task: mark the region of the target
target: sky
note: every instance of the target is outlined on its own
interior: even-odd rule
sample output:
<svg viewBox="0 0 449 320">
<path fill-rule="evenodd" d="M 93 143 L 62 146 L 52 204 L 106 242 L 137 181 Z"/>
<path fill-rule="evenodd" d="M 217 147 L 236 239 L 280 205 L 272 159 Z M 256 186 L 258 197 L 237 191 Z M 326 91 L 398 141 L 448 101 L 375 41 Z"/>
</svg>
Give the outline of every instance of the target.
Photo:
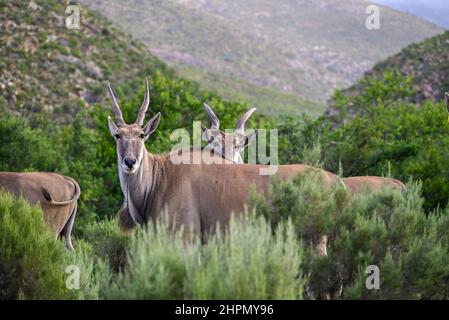
<svg viewBox="0 0 449 320">
<path fill-rule="evenodd" d="M 449 0 L 371 0 L 371 2 L 387 6 L 395 9 L 413 14 L 432 22 L 437 25 L 446 29 L 449 29 Z"/>
</svg>

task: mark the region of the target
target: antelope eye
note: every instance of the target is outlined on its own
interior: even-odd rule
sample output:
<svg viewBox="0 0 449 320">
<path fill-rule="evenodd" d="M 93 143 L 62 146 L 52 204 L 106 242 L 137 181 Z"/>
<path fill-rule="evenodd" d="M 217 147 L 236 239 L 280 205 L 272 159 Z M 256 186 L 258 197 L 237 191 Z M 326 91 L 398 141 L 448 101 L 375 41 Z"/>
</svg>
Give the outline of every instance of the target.
<svg viewBox="0 0 449 320">
<path fill-rule="evenodd" d="M 141 139 L 144 139 L 145 138 L 145 134 L 142 133 L 140 136 Z"/>
<path fill-rule="evenodd" d="M 120 136 L 119 134 L 115 134 L 114 136 L 117 140 L 118 138 L 119 140 Z"/>
</svg>

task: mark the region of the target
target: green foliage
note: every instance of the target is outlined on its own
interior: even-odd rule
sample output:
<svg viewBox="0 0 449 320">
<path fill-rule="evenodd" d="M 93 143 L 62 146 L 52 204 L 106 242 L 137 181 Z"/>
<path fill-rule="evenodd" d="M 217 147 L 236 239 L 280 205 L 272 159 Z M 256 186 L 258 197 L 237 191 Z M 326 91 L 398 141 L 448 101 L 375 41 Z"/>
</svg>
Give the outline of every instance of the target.
<svg viewBox="0 0 449 320">
<path fill-rule="evenodd" d="M 266 207 L 263 205 L 263 201 L 253 193 L 252 200 L 252 205 L 256 207 L 259 214 L 261 214 L 276 227 L 280 222 L 290 219 L 295 227 L 295 231 L 299 237 L 305 240 L 312 240 L 316 239 L 318 235 L 329 234 L 334 227 L 337 218 L 341 212 L 347 199 L 347 195 L 346 191 L 342 185 L 323 186 L 323 176 L 318 172 L 314 170 L 309 170 L 285 182 L 276 176 L 271 183 L 269 200 Z"/>
<path fill-rule="evenodd" d="M 125 233 L 121 232 L 115 219 L 111 219 L 89 224 L 84 231 L 85 235 L 85 240 L 89 243 L 93 250 L 95 256 L 107 262 L 110 267 L 116 272 L 124 269 L 126 261 L 127 250 L 129 249 L 131 236 Z"/>
<path fill-rule="evenodd" d="M 391 176 L 406 182 L 411 178 L 423 181 L 422 193 L 425 200 L 424 208 L 427 212 L 437 207 L 444 208 L 449 200 L 448 170 L 449 162 L 447 155 L 449 148 L 449 129 L 446 108 L 441 104 L 428 101 L 419 106 L 401 101 L 412 92 L 404 84 L 408 85 L 410 78 L 404 77 L 396 72 L 388 72 L 382 80 L 370 81 L 361 95 L 354 97 L 348 96 L 340 97 L 342 109 L 356 105 L 364 110 L 361 116 L 353 117 L 349 114 L 336 126 L 334 122 L 325 117 L 316 120 L 304 119 L 287 119 L 280 127 L 279 155 L 281 163 L 303 163 L 309 160 L 304 155 L 304 150 L 313 148 L 313 144 L 319 141 L 321 148 L 320 162 L 324 168 L 332 172 L 343 172 L 343 176 L 355 176 L 366 175 Z"/>
<path fill-rule="evenodd" d="M 75 243 L 75 252 L 66 253 L 65 259 L 68 266 L 74 266 L 79 268 L 79 289 L 75 290 L 71 290 L 76 292 L 76 299 L 85 300 L 97 300 L 99 297 L 98 290 L 99 292 L 99 284 L 97 279 L 98 275 L 96 275 L 97 269 L 97 258 L 93 249 L 90 243 L 82 240 L 77 240 Z M 65 278 L 67 278 L 71 269 L 66 269 Z"/>
<path fill-rule="evenodd" d="M 326 192 L 317 178 L 309 174 L 286 182 L 273 181 L 268 203 L 264 206 L 260 202 L 256 203 L 258 212 L 267 215 L 273 225 L 290 218 L 294 223 L 297 236 L 306 241 L 313 239 L 323 234 L 329 235 L 328 256 L 318 256 L 310 245 L 305 254 L 308 258 L 303 260 L 302 272 L 309 272 L 307 287 L 314 298 L 379 299 L 442 299 L 448 297 L 449 261 L 449 244 L 446 236 L 441 232 L 447 225 L 449 211 L 439 212 L 426 216 L 422 207 L 423 202 L 420 196 L 420 185 L 408 184 L 408 190 L 404 192 L 386 187 L 378 193 L 366 191 L 348 198 L 338 191 Z M 368 290 L 365 285 L 367 277 L 366 268 L 371 265 L 377 265 L 380 270 L 380 290 Z"/>
<path fill-rule="evenodd" d="M 53 146 L 48 134 L 40 128 L 32 129 L 27 121 L 2 114 L 0 117 L 0 171 L 20 171 L 25 169 L 30 171 L 35 170 L 46 171 L 57 167 L 61 161 L 61 155 L 57 153 Z M 28 149 L 32 146 L 33 152 Z"/>
<path fill-rule="evenodd" d="M 342 264 L 353 266 L 351 272 L 345 274 L 346 282 L 351 278 L 350 274 L 357 274 L 354 278 L 354 283 L 348 287 L 345 293 L 345 298 L 360 299 L 448 299 L 447 293 L 449 269 L 448 264 L 449 258 L 448 243 L 440 238 L 436 230 L 442 227 L 442 221 L 447 219 L 447 212 L 433 214 L 426 217 L 422 209 L 422 202 L 418 197 L 419 188 L 412 188 L 403 195 L 385 191 L 377 195 L 365 194 L 356 199 L 351 220 L 356 222 L 353 230 L 345 227 L 344 238 L 335 245 L 330 259 L 335 259 L 339 256 L 354 256 L 362 262 L 357 264 L 347 261 L 340 260 Z M 377 264 L 380 269 L 380 290 L 366 290 L 365 285 L 366 276 L 365 269 L 366 263 Z M 364 253 L 355 255 L 356 246 L 351 247 L 353 252 L 348 252 L 348 243 L 352 243 L 358 238 L 370 246 L 362 247 Z M 367 226 L 367 219 L 371 216 L 377 218 L 378 226 L 370 230 Z M 364 219 L 360 217 L 355 218 L 355 210 L 365 213 Z"/>
<path fill-rule="evenodd" d="M 302 249 L 296 238 L 291 223 L 285 223 L 272 230 L 264 218 L 256 218 L 252 213 L 244 217 L 231 220 L 229 231 L 225 236 L 218 234 L 211 237 L 205 245 L 195 240 L 191 243 L 183 242 L 182 231 L 174 232 L 165 219 L 160 219 L 155 226 L 149 225 L 147 230 L 136 232 L 131 242 L 127 264 L 125 270 L 117 275 L 111 271 L 107 265 L 103 265 L 100 271 L 101 277 L 100 295 L 107 299 L 301 299 L 304 280 L 299 268 L 302 261 Z"/>
<path fill-rule="evenodd" d="M 87 249 L 80 246 L 78 252 L 73 255 L 67 255 L 61 242 L 57 241 L 44 223 L 42 211 L 36 207 L 31 207 L 24 199 L 15 199 L 6 193 L 0 191 L 0 299 L 15 299 L 19 298 L 26 299 L 63 299 L 96 298 L 96 293 L 91 276 L 92 267 L 87 256 Z M 83 276 L 78 290 L 70 290 L 66 288 L 66 268 L 72 265 L 78 266 Z"/>
<path fill-rule="evenodd" d="M 359 83 L 348 88 L 343 91 L 343 95 L 359 96 L 365 89 L 366 84 L 376 79 L 381 79 L 384 73 L 389 70 L 398 69 L 404 74 L 413 75 L 413 80 L 412 87 L 414 92 L 412 96 L 406 98 L 407 101 L 419 104 L 428 99 L 434 102 L 439 102 L 449 87 L 449 32 L 446 31 L 433 37 L 428 38 L 421 42 L 417 43 L 413 43 L 387 59 L 377 63 L 370 71 L 365 74 Z"/>
<path fill-rule="evenodd" d="M 380 79 L 372 78 L 362 79 L 359 85 L 363 87 L 363 90 L 361 94 L 353 96 L 344 94 L 343 91 L 338 90 L 334 93 L 333 100 L 335 104 L 335 108 L 339 113 L 335 120 L 340 122 L 347 118 L 350 113 L 355 113 L 370 116 L 374 113 L 379 106 L 387 107 L 396 102 L 411 96 L 414 92 L 411 86 L 413 82 L 413 78 L 410 76 L 405 76 L 397 69 L 387 70 Z"/>
<path fill-rule="evenodd" d="M 323 157 L 324 166 L 333 172 L 341 165 L 346 176 L 368 175 L 390 175 L 406 181 L 412 177 L 423 181 L 423 195 L 426 201 L 425 205 L 426 211 L 438 207 L 446 207 L 449 195 L 449 188 L 446 182 L 449 178 L 447 170 L 449 163 L 447 152 L 449 145 L 449 127 L 447 123 L 447 115 L 443 105 L 427 102 L 419 107 L 402 103 L 390 108 L 380 105 L 372 112 L 370 117 L 358 117 L 334 130 L 323 135 L 321 141 L 326 151 Z"/>
</svg>

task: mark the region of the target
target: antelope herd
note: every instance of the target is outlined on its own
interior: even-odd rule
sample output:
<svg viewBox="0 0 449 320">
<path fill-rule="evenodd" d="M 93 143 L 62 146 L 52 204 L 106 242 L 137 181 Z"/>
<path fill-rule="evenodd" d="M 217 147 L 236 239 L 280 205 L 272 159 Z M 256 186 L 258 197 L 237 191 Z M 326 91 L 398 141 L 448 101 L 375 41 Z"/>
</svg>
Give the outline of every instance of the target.
<svg viewBox="0 0 449 320">
<path fill-rule="evenodd" d="M 245 148 L 255 140 L 255 132 L 245 134 L 245 124 L 256 109 L 249 109 L 238 121 L 234 133 L 226 133 L 220 130 L 220 120 L 206 103 L 204 107 L 211 122 L 211 128 L 201 126 L 202 138 L 213 151 L 213 156 L 225 160 L 222 164 L 188 163 L 175 164 L 170 159 L 171 154 L 155 155 L 147 151 L 145 143 L 151 134 L 155 132 L 161 119 L 161 114 L 157 113 L 144 126 L 144 120 L 150 101 L 148 81 L 146 81 L 145 96 L 134 124 L 126 124 L 116 98 L 110 86 L 108 88 L 115 120 L 108 116 L 108 126 L 116 144 L 119 179 L 124 198 L 123 204 L 118 214 L 119 223 L 123 230 L 127 230 L 154 220 L 162 213 L 168 213 L 174 226 L 178 228 L 183 227 L 183 234 L 186 241 L 193 235 L 203 239 L 218 226 L 222 229 L 227 227 L 232 214 L 240 214 L 246 211 L 246 204 L 249 198 L 251 186 L 255 187 L 258 193 L 267 198 L 270 180 L 270 176 L 259 174 L 259 170 L 267 165 L 243 164 L 243 153 Z M 73 250 L 71 235 L 77 208 L 77 201 L 80 196 L 80 187 L 74 179 L 54 173 L 18 173 L 0 172 L 0 188 L 18 197 L 22 197 L 32 204 L 39 204 L 42 209 L 44 221 L 57 237 L 65 237 L 65 247 L 69 250 Z M 371 176 L 343 178 L 322 169 L 302 164 L 293 164 L 278 166 L 278 175 L 284 180 L 306 171 L 313 172 L 321 177 L 323 188 L 342 186 L 352 193 L 357 193 L 366 188 L 376 193 L 386 186 L 405 190 L 404 184 L 396 179 Z M 311 240 L 319 254 L 325 255 L 327 242 L 326 234 Z M 203 152 L 200 148 L 183 151 L 189 157 L 194 157 Z M 446 103 L 449 113 L 449 95 L 446 93 Z"/>
</svg>

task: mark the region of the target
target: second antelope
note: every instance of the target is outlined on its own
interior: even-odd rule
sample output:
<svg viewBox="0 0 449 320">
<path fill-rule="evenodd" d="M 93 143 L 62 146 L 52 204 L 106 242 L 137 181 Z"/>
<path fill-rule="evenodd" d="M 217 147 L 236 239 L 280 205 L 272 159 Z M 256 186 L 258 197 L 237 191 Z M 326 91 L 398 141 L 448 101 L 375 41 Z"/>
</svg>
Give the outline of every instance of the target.
<svg viewBox="0 0 449 320">
<path fill-rule="evenodd" d="M 239 163 L 243 163 L 243 159 L 242 155 L 245 147 L 252 143 L 255 137 L 254 131 L 246 136 L 244 132 L 244 125 L 253 112 L 257 109 L 254 108 L 249 110 L 245 114 L 238 122 L 237 129 L 234 134 L 227 134 L 219 130 L 219 126 L 220 122 L 218 118 L 209 106 L 205 103 L 204 107 L 208 113 L 211 124 L 211 128 L 202 127 L 204 141 L 208 142 L 216 154 L 220 155 L 226 159 Z M 357 193 L 364 190 L 379 191 L 386 186 L 402 190 L 406 189 L 405 185 L 400 181 L 396 179 L 376 176 L 357 176 L 353 177 L 342 178 L 341 180 L 351 193 Z M 447 95 L 445 101 L 449 101 Z M 447 104 L 449 113 L 449 102 Z"/>
</svg>

